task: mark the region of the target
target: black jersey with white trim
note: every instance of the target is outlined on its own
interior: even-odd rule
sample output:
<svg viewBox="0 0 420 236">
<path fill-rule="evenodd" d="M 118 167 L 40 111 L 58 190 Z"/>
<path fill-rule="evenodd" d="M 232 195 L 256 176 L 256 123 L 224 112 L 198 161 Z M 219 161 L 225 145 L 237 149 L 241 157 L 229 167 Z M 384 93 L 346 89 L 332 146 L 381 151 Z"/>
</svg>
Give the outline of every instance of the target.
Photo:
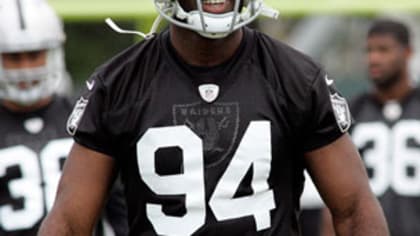
<svg viewBox="0 0 420 236">
<path fill-rule="evenodd" d="M 233 58 L 218 66 L 207 68 L 189 66 L 179 57 L 171 46 L 167 30 L 153 39 L 141 42 L 124 51 L 96 70 L 89 80 L 89 86 L 69 120 L 70 130 L 79 144 L 113 157 L 121 168 L 129 212 L 130 235 L 299 235 L 298 217 L 299 213 L 299 199 L 303 186 L 303 153 L 328 145 L 343 134 L 346 125 L 338 109 L 347 107 L 345 101 L 335 90 L 321 68 L 310 59 L 293 49 L 258 32 L 245 28 L 243 41 Z M 200 85 L 211 85 L 204 93 L 199 91 Z M 338 105 L 333 109 L 332 101 L 336 101 Z"/>
<path fill-rule="evenodd" d="M 350 108 L 356 122 L 351 131 L 352 137 L 359 149 L 366 166 L 370 179 L 371 187 L 379 199 L 383 209 L 392 235 L 405 236 L 420 235 L 420 120 L 420 89 L 416 88 L 400 102 L 393 101 L 383 104 L 370 93 L 363 94 L 352 100 Z"/>
<path fill-rule="evenodd" d="M 33 112 L 25 113 L 11 112 L 0 105 L 0 223 L 0 235 L 15 236 L 35 236 L 42 220 L 46 216 L 47 209 L 51 209 L 55 196 L 56 188 L 60 175 L 64 159 L 67 155 L 73 141 L 65 131 L 65 121 L 71 110 L 71 105 L 66 99 L 59 97 L 54 97 L 53 101 L 46 107 Z"/>
</svg>

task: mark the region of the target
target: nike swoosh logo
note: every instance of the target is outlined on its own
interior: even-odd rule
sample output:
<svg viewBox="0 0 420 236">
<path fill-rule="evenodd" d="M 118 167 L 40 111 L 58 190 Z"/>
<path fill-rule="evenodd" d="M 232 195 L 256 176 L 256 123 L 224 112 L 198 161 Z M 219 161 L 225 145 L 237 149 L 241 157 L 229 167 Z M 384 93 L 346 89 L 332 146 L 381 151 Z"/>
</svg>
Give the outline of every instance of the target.
<svg viewBox="0 0 420 236">
<path fill-rule="evenodd" d="M 94 79 L 93 81 L 86 81 L 86 85 L 88 89 L 88 90 L 92 90 L 95 84 L 95 83 Z"/>
<path fill-rule="evenodd" d="M 328 75 L 325 75 L 325 80 L 328 86 L 330 86 L 335 82 L 333 80 L 328 78 Z"/>
</svg>

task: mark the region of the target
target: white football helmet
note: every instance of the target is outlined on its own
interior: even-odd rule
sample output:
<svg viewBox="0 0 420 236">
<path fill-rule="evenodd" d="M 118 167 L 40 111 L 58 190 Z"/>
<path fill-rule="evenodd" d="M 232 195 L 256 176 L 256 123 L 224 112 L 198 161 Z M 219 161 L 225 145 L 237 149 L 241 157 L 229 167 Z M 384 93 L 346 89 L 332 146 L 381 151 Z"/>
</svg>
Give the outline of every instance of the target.
<svg viewBox="0 0 420 236">
<path fill-rule="evenodd" d="M 263 0 L 234 0 L 234 9 L 230 12 L 222 14 L 214 14 L 203 11 L 203 4 L 204 0 L 196 0 L 196 4 L 198 9 L 187 12 L 181 7 L 178 0 L 154 0 L 155 6 L 160 15 L 172 23 L 185 28 L 195 31 L 204 37 L 209 38 L 221 38 L 225 37 L 234 31 L 250 23 L 260 15 L 264 15 L 271 18 L 278 18 L 278 11 L 264 5 Z M 222 3 L 227 0 L 207 0 L 210 1 L 215 1 Z"/>
<path fill-rule="evenodd" d="M 65 40 L 65 36 L 62 23 L 60 19 L 46 1 L 42 0 L 0 0 L 0 53 L 16 53 L 28 51 L 47 50 L 47 56 L 46 65 L 37 68 L 23 69 L 5 69 L 0 56 L 0 98 L 6 100 L 12 101 L 22 105 L 30 105 L 38 101 L 43 98 L 50 96 L 55 92 L 57 85 L 63 81 L 67 75 L 64 60 L 64 53 L 62 47 Z M 37 84 L 27 89 L 21 89 L 17 86 L 20 81 L 31 82 L 37 82 L 31 84 Z"/>
</svg>

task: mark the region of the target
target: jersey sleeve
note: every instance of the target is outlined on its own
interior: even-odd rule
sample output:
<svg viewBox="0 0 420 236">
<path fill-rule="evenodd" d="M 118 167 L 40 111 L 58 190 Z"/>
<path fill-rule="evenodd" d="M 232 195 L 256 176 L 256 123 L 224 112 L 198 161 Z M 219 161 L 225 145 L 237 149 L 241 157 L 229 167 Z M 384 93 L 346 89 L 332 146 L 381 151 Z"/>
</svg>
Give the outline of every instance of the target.
<svg viewBox="0 0 420 236">
<path fill-rule="evenodd" d="M 93 150 L 112 156 L 116 153 L 116 146 L 113 142 L 116 138 L 109 133 L 106 127 L 106 116 L 107 112 L 106 99 L 106 90 L 100 78 L 93 75 L 86 83 L 87 88 L 81 97 L 77 101 L 73 108 L 73 110 L 68 119 L 67 124 L 67 132 L 74 137 L 74 140 L 81 145 Z"/>
<path fill-rule="evenodd" d="M 334 82 L 324 71 L 321 70 L 313 81 L 307 94 L 306 105 L 307 108 L 304 113 L 304 119 L 305 125 L 303 125 L 304 129 L 302 132 L 301 141 L 303 141 L 303 148 L 304 152 L 311 151 L 329 144 L 347 132 L 351 125 L 352 121 L 348 105 L 346 99 L 342 96 L 340 94 L 335 87 Z"/>
</svg>

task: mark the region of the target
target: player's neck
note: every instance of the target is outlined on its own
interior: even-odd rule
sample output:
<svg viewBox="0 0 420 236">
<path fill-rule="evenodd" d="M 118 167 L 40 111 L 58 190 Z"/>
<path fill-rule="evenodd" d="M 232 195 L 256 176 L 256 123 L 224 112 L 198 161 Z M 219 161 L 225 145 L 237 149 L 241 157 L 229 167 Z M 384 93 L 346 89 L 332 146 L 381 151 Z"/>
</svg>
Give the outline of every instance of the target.
<svg viewBox="0 0 420 236">
<path fill-rule="evenodd" d="M 8 110 L 12 112 L 21 113 L 23 113 L 35 111 L 43 108 L 52 102 L 52 97 L 48 97 L 43 99 L 33 104 L 27 106 L 25 105 L 21 105 L 17 103 L 11 101 L 3 100 L 1 102 L 4 107 Z"/>
<path fill-rule="evenodd" d="M 171 25 L 170 32 L 171 42 L 177 53 L 190 65 L 197 66 L 209 67 L 221 64 L 231 58 L 239 47 L 243 36 L 243 30 L 241 29 L 234 32 L 225 38 L 219 39 L 208 39 L 201 36 L 195 32 L 173 25 Z"/>
<path fill-rule="evenodd" d="M 401 101 L 402 100 L 410 93 L 413 88 L 412 84 L 408 76 L 408 72 L 405 72 L 400 80 L 392 86 L 387 88 L 378 89 L 378 87 L 375 91 L 375 96 L 383 103 L 384 103 L 391 100 Z"/>
</svg>

